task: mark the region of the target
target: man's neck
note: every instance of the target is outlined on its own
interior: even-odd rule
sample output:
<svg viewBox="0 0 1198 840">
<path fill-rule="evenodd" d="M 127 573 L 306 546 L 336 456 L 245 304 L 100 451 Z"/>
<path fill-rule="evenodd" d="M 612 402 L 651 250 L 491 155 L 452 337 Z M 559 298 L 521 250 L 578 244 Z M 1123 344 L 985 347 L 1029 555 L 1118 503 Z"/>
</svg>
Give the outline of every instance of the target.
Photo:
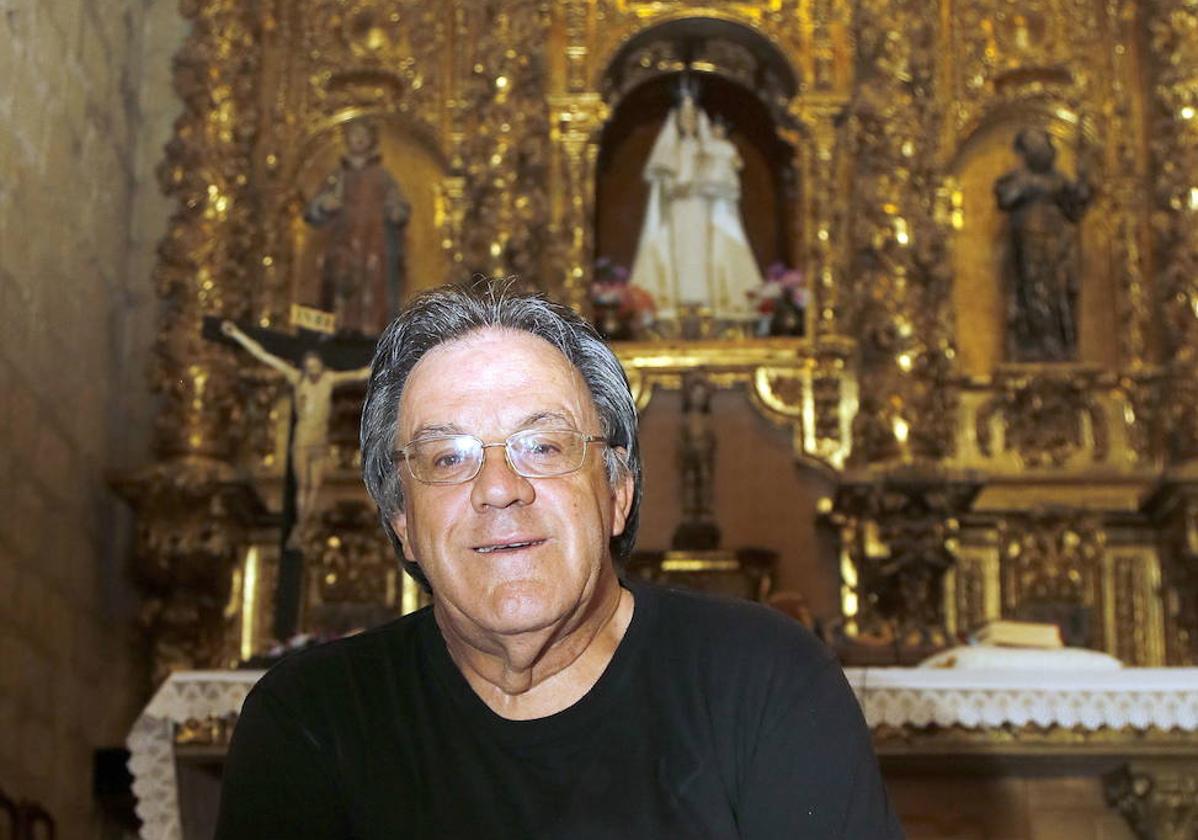
<svg viewBox="0 0 1198 840">
<path fill-rule="evenodd" d="M 451 657 L 476 694 L 499 716 L 513 720 L 526 720 L 549 716 L 574 705 L 593 687 L 608 665 L 631 622 L 635 598 L 613 578 L 608 592 L 593 601 L 594 606 L 574 623 L 559 631 L 549 630 L 481 643 L 455 631 L 452 620 L 438 612 L 437 620 Z"/>
</svg>

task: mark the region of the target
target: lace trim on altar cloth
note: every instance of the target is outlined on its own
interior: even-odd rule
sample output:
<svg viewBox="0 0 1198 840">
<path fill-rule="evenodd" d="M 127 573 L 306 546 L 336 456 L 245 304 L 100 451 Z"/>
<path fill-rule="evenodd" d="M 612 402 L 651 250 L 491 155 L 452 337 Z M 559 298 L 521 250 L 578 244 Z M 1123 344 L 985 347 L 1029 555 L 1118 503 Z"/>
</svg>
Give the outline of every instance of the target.
<svg viewBox="0 0 1198 840">
<path fill-rule="evenodd" d="M 1198 668 L 1127 669 L 1099 672 L 994 671 L 938 669 L 869 668 L 844 670 L 871 728 L 882 726 L 993 728 L 1004 726 L 1079 727 L 1088 730 L 1150 729 L 1198 731 Z M 147 840 L 182 840 L 175 768 L 174 729 L 176 725 L 236 714 L 262 671 L 176 672 L 164 683 L 137 720 L 127 740 L 137 812 L 142 821 L 141 837 Z"/>
<path fill-rule="evenodd" d="M 190 672 L 173 674 L 161 687 L 136 721 L 127 739 L 127 745 L 131 754 L 128 765 L 134 780 L 132 788 L 137 801 L 136 812 L 142 822 L 141 837 L 147 840 L 183 840 L 177 793 L 174 747 L 174 727 L 190 720 L 203 720 L 237 713 L 252 687 L 262 675 L 263 671 L 236 671 L 232 672 Z"/>
<path fill-rule="evenodd" d="M 1129 669 L 1097 672 L 992 671 L 881 668 L 845 670 L 871 729 L 880 726 L 994 728 L 1006 725 L 1120 730 L 1125 728 L 1198 731 L 1198 668 Z"/>
</svg>

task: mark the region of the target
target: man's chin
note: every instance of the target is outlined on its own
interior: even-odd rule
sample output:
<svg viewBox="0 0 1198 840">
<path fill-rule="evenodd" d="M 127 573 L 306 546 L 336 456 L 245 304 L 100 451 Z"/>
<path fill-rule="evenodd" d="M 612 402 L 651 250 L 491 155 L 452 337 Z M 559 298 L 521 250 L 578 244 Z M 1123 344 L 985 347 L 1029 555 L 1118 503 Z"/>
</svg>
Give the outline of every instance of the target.
<svg viewBox="0 0 1198 840">
<path fill-rule="evenodd" d="M 508 634 L 535 632 L 550 628 L 567 618 L 566 609 L 547 582 L 534 580 L 521 580 L 504 583 L 492 590 L 488 603 L 489 620 L 485 622 L 493 632 Z"/>
</svg>

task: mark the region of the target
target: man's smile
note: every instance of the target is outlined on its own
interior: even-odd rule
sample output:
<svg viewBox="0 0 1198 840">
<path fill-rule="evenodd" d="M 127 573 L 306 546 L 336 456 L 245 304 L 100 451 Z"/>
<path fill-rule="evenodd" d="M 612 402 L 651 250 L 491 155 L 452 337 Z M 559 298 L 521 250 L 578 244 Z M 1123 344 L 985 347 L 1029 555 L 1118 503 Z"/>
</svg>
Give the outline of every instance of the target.
<svg viewBox="0 0 1198 840">
<path fill-rule="evenodd" d="M 485 554 L 514 552 L 537 547 L 545 543 L 546 539 L 536 538 L 518 538 L 514 539 L 491 542 L 472 548 L 476 553 Z"/>
</svg>

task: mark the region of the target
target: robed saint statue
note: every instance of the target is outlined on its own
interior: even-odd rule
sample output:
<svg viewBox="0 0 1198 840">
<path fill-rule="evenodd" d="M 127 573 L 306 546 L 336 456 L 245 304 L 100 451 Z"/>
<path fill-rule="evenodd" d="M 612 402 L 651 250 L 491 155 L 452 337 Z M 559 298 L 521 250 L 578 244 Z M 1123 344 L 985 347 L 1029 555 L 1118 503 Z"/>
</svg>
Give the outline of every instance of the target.
<svg viewBox="0 0 1198 840">
<path fill-rule="evenodd" d="M 375 336 L 381 333 L 398 311 L 405 280 L 404 232 L 410 216 L 410 205 L 383 163 L 375 126 L 363 119 L 354 119 L 343 126 L 345 149 L 339 169 L 330 175 L 305 209 L 304 219 L 309 225 L 327 231 L 319 259 L 320 271 L 319 308 L 334 313 L 338 332 Z"/>
</svg>

